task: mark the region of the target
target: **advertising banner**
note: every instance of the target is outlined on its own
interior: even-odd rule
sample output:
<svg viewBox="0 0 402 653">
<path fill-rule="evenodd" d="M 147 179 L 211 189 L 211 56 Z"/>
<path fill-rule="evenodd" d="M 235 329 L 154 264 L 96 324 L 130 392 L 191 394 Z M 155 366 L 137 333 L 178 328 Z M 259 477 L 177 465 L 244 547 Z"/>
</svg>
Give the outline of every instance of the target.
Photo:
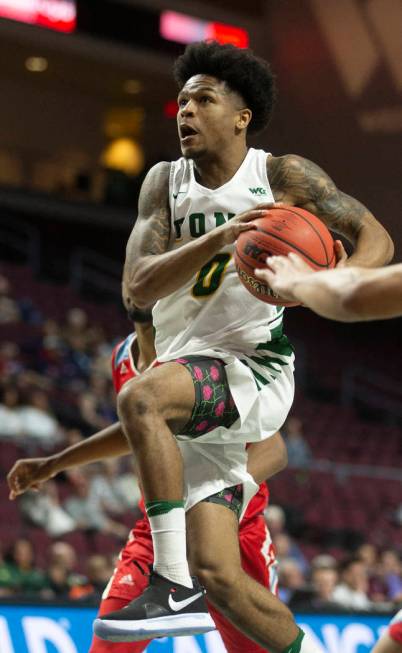
<svg viewBox="0 0 402 653">
<path fill-rule="evenodd" d="M 92 639 L 92 622 L 96 614 L 96 609 L 86 607 L 0 606 L 0 653 L 87 653 Z M 389 621 L 388 617 L 341 615 L 297 615 L 297 622 L 314 637 L 321 653 L 368 653 Z M 155 640 L 147 649 L 147 653 L 225 653 L 225 649 L 217 632 L 212 632 L 205 636 Z"/>
</svg>

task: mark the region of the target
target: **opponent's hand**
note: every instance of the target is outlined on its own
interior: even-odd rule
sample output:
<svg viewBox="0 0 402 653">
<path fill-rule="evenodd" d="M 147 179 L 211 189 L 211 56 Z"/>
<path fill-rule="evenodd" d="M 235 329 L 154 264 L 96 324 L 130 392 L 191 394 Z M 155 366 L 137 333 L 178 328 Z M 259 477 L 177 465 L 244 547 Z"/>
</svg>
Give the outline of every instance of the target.
<svg viewBox="0 0 402 653">
<path fill-rule="evenodd" d="M 344 267 L 348 264 L 347 263 L 348 256 L 346 252 L 342 242 L 339 240 L 334 241 L 334 246 L 335 254 L 337 262 L 335 267 L 338 268 Z"/>
<path fill-rule="evenodd" d="M 298 301 L 298 299 L 293 293 L 293 287 L 301 278 L 314 272 L 310 266 L 303 261 L 301 257 L 294 253 L 289 253 L 289 256 L 273 256 L 267 258 L 268 269 L 255 269 L 255 276 L 263 281 L 276 293 L 282 298 L 291 301 Z"/>
<path fill-rule="evenodd" d="M 10 491 L 8 499 L 13 500 L 18 496 L 29 490 L 39 490 L 42 484 L 57 474 L 52 467 L 52 457 L 44 458 L 21 459 L 16 462 L 8 474 L 7 479 Z"/>
<path fill-rule="evenodd" d="M 234 243 L 240 234 L 244 231 L 251 230 L 256 228 L 252 221 L 258 218 L 264 217 L 267 213 L 269 209 L 281 206 L 281 203 L 264 203 L 266 204 L 261 204 L 252 209 L 237 215 L 232 218 L 225 224 L 216 228 L 219 229 L 222 237 L 222 246 Z"/>
</svg>

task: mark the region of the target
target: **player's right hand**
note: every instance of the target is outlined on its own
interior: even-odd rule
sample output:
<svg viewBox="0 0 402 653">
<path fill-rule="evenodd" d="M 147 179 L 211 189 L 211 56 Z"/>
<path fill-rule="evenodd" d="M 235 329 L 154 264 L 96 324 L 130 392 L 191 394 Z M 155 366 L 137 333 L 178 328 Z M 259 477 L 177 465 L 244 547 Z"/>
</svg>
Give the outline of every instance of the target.
<svg viewBox="0 0 402 653">
<path fill-rule="evenodd" d="M 17 460 L 7 476 L 7 480 L 10 490 L 9 499 L 13 500 L 18 496 L 29 490 L 39 490 L 42 484 L 56 475 L 52 467 L 52 457 L 44 458 L 21 459 Z"/>
<path fill-rule="evenodd" d="M 219 229 L 222 236 L 223 245 L 228 245 L 234 243 L 238 237 L 242 232 L 256 228 L 252 221 L 258 218 L 264 217 L 269 209 L 275 207 L 280 206 L 280 204 L 274 203 L 267 203 L 265 204 L 261 204 L 252 209 L 237 215 L 232 218 L 225 224 L 216 228 Z"/>
</svg>

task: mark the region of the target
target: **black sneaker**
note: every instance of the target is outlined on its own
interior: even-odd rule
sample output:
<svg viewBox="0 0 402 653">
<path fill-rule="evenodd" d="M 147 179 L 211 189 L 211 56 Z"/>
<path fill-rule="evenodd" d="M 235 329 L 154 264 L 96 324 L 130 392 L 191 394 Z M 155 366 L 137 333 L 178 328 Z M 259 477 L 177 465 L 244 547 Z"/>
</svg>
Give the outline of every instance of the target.
<svg viewBox="0 0 402 653">
<path fill-rule="evenodd" d="M 171 581 L 155 572 L 150 575 L 150 583 L 141 596 L 131 602 L 122 609 L 97 618 L 94 622 L 93 628 L 95 635 L 104 640 L 115 642 L 129 642 L 168 636 L 178 636 L 193 635 L 207 632 L 215 629 L 215 625 L 207 609 L 205 598 L 205 589 L 193 577 L 193 588 L 189 588 Z"/>
</svg>

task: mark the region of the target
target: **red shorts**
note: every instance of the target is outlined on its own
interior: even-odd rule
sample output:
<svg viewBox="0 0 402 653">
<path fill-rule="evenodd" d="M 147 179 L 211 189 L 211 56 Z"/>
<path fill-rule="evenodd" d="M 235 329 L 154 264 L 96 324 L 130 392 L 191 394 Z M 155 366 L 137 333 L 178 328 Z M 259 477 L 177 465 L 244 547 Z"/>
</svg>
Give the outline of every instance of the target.
<svg viewBox="0 0 402 653">
<path fill-rule="evenodd" d="M 100 616 L 122 607 L 142 593 L 148 582 L 148 578 L 144 576 L 133 562 L 135 560 L 147 571 L 148 565 L 153 564 L 153 552 L 152 539 L 148 520 L 144 518 L 138 521 L 119 557 L 118 564 L 112 577 L 105 590 L 99 609 Z M 277 569 L 272 542 L 263 516 L 259 515 L 240 524 L 240 544 L 242 564 L 245 571 L 258 582 L 267 587 L 275 594 L 277 590 Z M 228 653 L 266 653 L 266 651 L 247 638 L 220 614 L 213 606 L 208 606 L 222 638 Z M 89 653 L 140 653 L 145 650 L 150 641 L 131 643 L 114 643 L 101 640 L 95 636 Z"/>
<path fill-rule="evenodd" d="M 397 622 L 399 623 L 392 624 L 390 625 L 389 630 L 389 636 L 397 643 L 402 645 L 402 622 Z"/>
</svg>

